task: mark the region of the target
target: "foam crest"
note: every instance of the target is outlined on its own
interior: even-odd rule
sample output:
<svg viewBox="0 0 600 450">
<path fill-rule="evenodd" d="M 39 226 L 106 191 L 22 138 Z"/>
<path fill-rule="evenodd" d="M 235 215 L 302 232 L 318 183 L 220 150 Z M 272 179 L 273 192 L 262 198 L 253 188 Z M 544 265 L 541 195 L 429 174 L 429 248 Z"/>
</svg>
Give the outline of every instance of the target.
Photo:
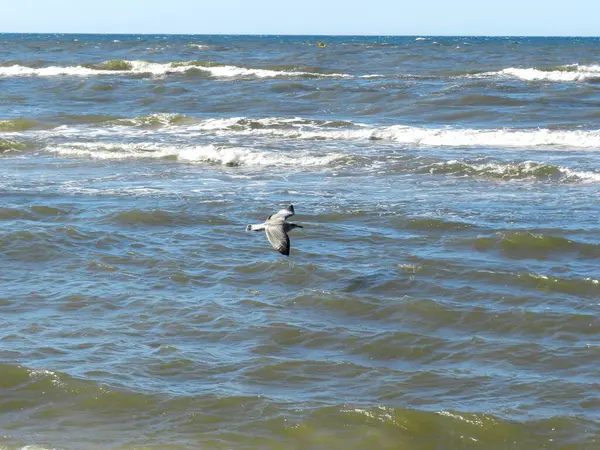
<svg viewBox="0 0 600 450">
<path fill-rule="evenodd" d="M 28 145 L 24 143 L 11 140 L 0 139 L 0 154 L 11 151 L 20 150 L 24 150 L 27 146 Z"/>
<path fill-rule="evenodd" d="M 158 63 L 136 60 L 132 61 L 124 60 L 115 60 L 98 64 L 69 66 L 30 67 L 16 64 L 9 66 L 0 66 L 0 77 L 28 77 L 35 76 L 44 77 L 67 76 L 80 76 L 84 77 L 104 75 L 149 74 L 153 76 L 160 76 L 177 73 L 182 73 L 192 70 L 205 72 L 211 76 L 219 78 L 228 78 L 251 77 L 261 78 L 294 77 L 343 78 L 353 77 L 352 75 L 340 73 L 325 73 L 248 68 L 232 65 L 218 65 L 200 63 L 192 61 L 186 62 Z M 363 77 L 371 77 L 377 75 L 367 75 Z"/>
<path fill-rule="evenodd" d="M 44 447 L 35 445 L 28 445 L 26 446 L 21 448 L 21 450 L 56 450 L 58 449 Z"/>
<path fill-rule="evenodd" d="M 254 118 L 237 117 L 201 119 L 178 114 L 159 113 L 127 119 L 110 119 L 103 122 L 80 125 L 62 125 L 46 130 L 31 130 L 7 131 L 2 134 L 13 137 L 29 137 L 37 135 L 43 138 L 55 137 L 84 136 L 90 138 L 98 136 L 141 137 L 158 132 L 171 136 L 198 136 L 215 135 L 223 137 L 250 136 L 294 140 L 389 141 L 411 146 L 455 147 L 491 147 L 532 149 L 536 147 L 562 149 L 583 149 L 600 150 L 600 130 L 555 130 L 535 128 L 531 129 L 474 129 L 413 127 L 401 125 L 375 126 L 347 121 L 333 121 L 296 117 L 288 118 L 276 117 Z"/>
<path fill-rule="evenodd" d="M 549 68 L 519 68 L 511 67 L 495 72 L 487 72 L 482 74 L 472 75 L 468 75 L 468 77 L 477 78 L 493 76 L 491 77 L 515 78 L 527 81 L 542 81 L 565 82 L 573 82 L 600 79 L 600 65 L 576 65 L 568 65 Z"/>
<path fill-rule="evenodd" d="M 331 74 L 324 74 L 311 72 L 295 71 L 284 71 L 265 69 L 252 69 L 228 65 L 223 66 L 203 67 L 193 67 L 197 69 L 209 72 L 212 76 L 221 78 L 244 77 L 252 76 L 259 78 L 293 77 L 345 78 L 353 77 L 348 74 L 335 73 Z"/>
<path fill-rule="evenodd" d="M 433 129 L 398 126 L 393 126 L 373 132 L 373 139 L 385 139 L 410 144 L 433 146 L 471 147 L 488 147 L 492 146 L 516 148 L 547 147 L 567 147 L 590 148 L 600 148 L 600 130 L 575 130 L 559 131 L 544 129 L 514 130 L 506 129 L 490 129 L 486 130 L 466 129 Z"/>
<path fill-rule="evenodd" d="M 231 118 L 206 121 L 193 126 L 189 130 L 204 131 L 219 131 L 224 134 L 267 135 L 291 139 L 340 140 L 376 140 L 391 141 L 409 145 L 445 147 L 488 147 L 493 146 L 515 148 L 554 147 L 567 147 L 600 149 L 600 130 L 560 130 L 538 129 L 517 130 L 505 129 L 464 129 L 411 127 L 400 125 L 384 127 L 371 127 L 363 124 L 349 123 L 342 127 L 332 127 L 326 122 L 310 122 L 299 119 L 280 119 L 270 118 L 248 121 L 244 119 Z"/>
<path fill-rule="evenodd" d="M 5 77 L 18 77 L 31 76 L 50 77 L 63 75 L 78 76 L 91 76 L 100 73 L 108 73 L 105 71 L 101 71 L 80 66 L 72 66 L 68 67 L 52 66 L 41 68 L 35 68 L 19 65 L 8 66 L 0 67 L 0 76 Z"/>
<path fill-rule="evenodd" d="M 563 182 L 600 182 L 600 173 L 585 171 L 579 171 L 566 167 L 543 163 L 529 161 L 514 163 L 473 163 L 455 160 L 451 160 L 434 164 L 428 168 L 428 172 L 435 174 L 449 174 L 461 176 L 478 176 L 488 178 L 493 178 L 507 180 L 531 179 L 556 181 Z"/>
<path fill-rule="evenodd" d="M 136 159 L 170 159 L 192 163 L 207 163 L 230 166 L 326 166 L 344 158 L 344 154 L 336 153 L 324 155 L 316 155 L 307 153 L 290 155 L 279 153 L 243 148 L 229 147 L 218 147 L 214 145 L 179 147 L 148 143 L 123 143 L 115 144 L 90 142 L 88 143 L 66 144 L 46 147 L 47 151 L 65 156 L 86 157 L 107 160 Z"/>
</svg>

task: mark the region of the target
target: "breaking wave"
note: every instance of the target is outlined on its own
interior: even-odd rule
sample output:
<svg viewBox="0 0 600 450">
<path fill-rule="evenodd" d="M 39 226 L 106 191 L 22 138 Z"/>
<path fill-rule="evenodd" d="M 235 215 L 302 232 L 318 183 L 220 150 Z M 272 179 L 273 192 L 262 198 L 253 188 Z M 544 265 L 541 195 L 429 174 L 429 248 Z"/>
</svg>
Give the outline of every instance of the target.
<svg viewBox="0 0 600 450">
<path fill-rule="evenodd" d="M 0 77 L 28 77 L 81 76 L 85 77 L 112 74 L 126 75 L 137 74 L 145 74 L 153 76 L 160 76 L 195 71 L 202 72 L 217 78 L 241 78 L 245 77 L 264 78 L 289 77 L 309 77 L 350 78 L 354 75 L 342 73 L 326 73 L 295 70 L 279 70 L 264 68 L 251 68 L 200 61 L 194 61 L 159 63 L 136 60 L 112 60 L 99 63 L 84 64 L 75 66 L 59 66 L 33 67 L 17 64 L 6 66 L 0 66 Z M 372 77 L 377 75 L 365 75 L 362 77 Z"/>
<path fill-rule="evenodd" d="M 281 138 L 295 139 L 332 140 L 378 140 L 391 141 L 411 145 L 449 147 L 488 147 L 492 146 L 516 148 L 551 147 L 600 148 L 600 130 L 567 130 L 531 129 L 466 129 L 414 127 L 399 125 L 376 127 L 358 123 L 303 119 L 299 118 L 266 118 L 260 119 L 228 118 L 226 119 L 208 119 L 188 127 L 186 131 L 194 131 L 203 132 L 207 131 L 251 135 L 269 135 Z"/>
<path fill-rule="evenodd" d="M 0 120 L 0 132 L 14 132 L 23 131 L 41 126 L 39 122 L 35 120 L 21 119 L 7 119 L 5 120 Z"/>
<path fill-rule="evenodd" d="M 148 143 L 115 143 L 89 142 L 87 143 L 71 143 L 54 146 L 48 146 L 45 150 L 64 156 L 76 156 L 110 160 L 129 159 L 170 159 L 192 163 L 209 163 L 231 167 L 242 166 L 277 166 L 281 165 L 300 166 L 326 166 L 336 161 L 343 161 L 347 157 L 340 153 L 333 153 L 324 155 L 305 153 L 291 155 L 245 148 L 223 147 L 212 145 L 185 146 L 181 147 Z"/>
<path fill-rule="evenodd" d="M 455 160 L 431 163 L 412 168 L 398 163 L 397 155 L 382 155 L 377 152 L 345 152 L 275 151 L 252 148 L 210 144 L 204 145 L 184 145 L 144 142 L 140 143 L 122 142 L 113 143 L 96 141 L 47 145 L 44 151 L 68 157 L 84 157 L 102 160 L 153 159 L 169 160 L 189 163 L 197 163 L 236 167 L 244 166 L 259 167 L 285 166 L 298 168 L 307 167 L 336 167 L 356 165 L 384 170 L 386 166 L 393 171 L 437 174 L 464 177 L 477 177 L 502 180 L 532 180 L 562 183 L 600 183 L 600 173 L 533 161 L 480 163 Z"/>
<path fill-rule="evenodd" d="M 20 150 L 27 148 L 27 144 L 24 143 L 11 140 L 0 139 L 0 154 L 11 151 Z"/>
<path fill-rule="evenodd" d="M 567 182 L 596 182 L 600 181 L 600 173 L 585 171 L 578 171 L 565 167 L 544 163 L 529 161 L 514 163 L 471 163 L 463 161 L 453 160 L 433 164 L 422 171 L 434 174 L 449 174 L 459 176 L 476 176 L 507 180 L 531 179 Z"/>
<path fill-rule="evenodd" d="M 41 138 L 78 136 L 92 138 L 97 136 L 134 137 L 146 137 L 149 128 L 171 136 L 183 136 L 188 137 L 213 135 L 221 137 L 249 136 L 293 140 L 379 141 L 397 143 L 409 146 L 467 148 L 501 148 L 522 149 L 549 148 L 565 150 L 574 149 L 600 150 L 600 129 L 556 130 L 539 128 L 521 129 L 485 129 L 433 128 L 399 125 L 377 126 L 341 120 L 327 120 L 296 117 L 292 118 L 277 117 L 255 118 L 238 117 L 202 119 L 178 114 L 160 113 L 130 118 L 122 118 L 107 116 L 61 116 L 56 119 L 64 124 L 23 119 L 0 122 L 0 133 L 11 139 L 35 136 Z M 526 172 L 532 168 L 525 167 Z"/>
<path fill-rule="evenodd" d="M 582 258 L 600 258 L 600 246 L 593 243 L 579 242 L 560 236 L 555 236 L 539 234 L 528 231 L 514 231 L 510 232 L 502 232 L 493 237 L 478 237 L 473 243 L 476 249 L 482 251 L 497 249 L 513 257 L 536 258 L 547 258 L 551 256 L 563 256 L 566 254 L 574 254 Z"/>
<path fill-rule="evenodd" d="M 600 81 L 600 65 L 582 65 L 575 64 L 562 66 L 533 68 L 518 68 L 512 67 L 494 72 L 489 72 L 473 75 L 467 75 L 467 77 L 477 78 L 486 77 L 494 77 L 515 78 L 527 81 L 542 81 L 565 82 L 590 81 Z"/>
<path fill-rule="evenodd" d="M 403 125 L 377 126 L 340 120 L 327 120 L 296 117 L 292 118 L 275 117 L 257 118 L 238 117 L 201 119 L 179 114 L 161 113 L 131 118 L 101 117 L 94 116 L 58 118 L 68 123 L 46 130 L 50 125 L 27 120 L 4 122 L 4 129 L 0 129 L 6 136 L 27 136 L 38 133 L 40 137 L 65 136 L 125 135 L 130 137 L 146 134 L 145 128 L 159 129 L 168 135 L 203 136 L 212 134 L 220 136 L 260 136 L 294 140 L 388 141 L 413 146 L 452 147 L 491 147 L 519 149 L 546 148 L 569 149 L 600 149 L 600 130 L 555 130 L 539 128 L 521 129 L 473 129 L 412 127 Z"/>
</svg>

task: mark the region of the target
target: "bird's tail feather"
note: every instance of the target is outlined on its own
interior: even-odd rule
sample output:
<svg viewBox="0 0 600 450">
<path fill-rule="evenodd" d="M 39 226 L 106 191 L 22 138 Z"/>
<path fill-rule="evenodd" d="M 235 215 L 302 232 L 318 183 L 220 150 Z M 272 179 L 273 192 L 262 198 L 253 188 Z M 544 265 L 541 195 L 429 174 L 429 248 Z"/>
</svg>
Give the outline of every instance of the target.
<svg viewBox="0 0 600 450">
<path fill-rule="evenodd" d="M 254 225 L 249 225 L 247 226 L 246 231 L 261 231 L 265 229 L 265 228 L 264 224 L 258 224 Z"/>
</svg>

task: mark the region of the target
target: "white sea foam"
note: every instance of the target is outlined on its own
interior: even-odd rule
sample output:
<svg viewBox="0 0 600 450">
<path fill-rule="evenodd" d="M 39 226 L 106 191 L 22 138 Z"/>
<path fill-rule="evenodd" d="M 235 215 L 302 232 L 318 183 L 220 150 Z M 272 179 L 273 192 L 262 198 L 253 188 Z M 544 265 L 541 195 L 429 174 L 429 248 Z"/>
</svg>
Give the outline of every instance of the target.
<svg viewBox="0 0 600 450">
<path fill-rule="evenodd" d="M 579 171 L 567 168 L 561 168 L 560 170 L 565 174 L 567 178 L 576 179 L 585 182 L 593 183 L 600 182 L 600 173 L 595 172 Z"/>
<path fill-rule="evenodd" d="M 466 75 L 470 78 L 500 77 L 507 78 L 515 78 L 527 81 L 543 81 L 566 82 L 586 81 L 592 79 L 600 79 L 600 65 L 576 65 L 561 66 L 555 70 L 542 70 L 535 68 L 517 68 L 511 67 L 498 71 L 472 75 Z"/>
<path fill-rule="evenodd" d="M 553 166 L 545 163 L 541 163 L 533 161 L 527 161 L 516 163 L 472 163 L 456 160 L 450 160 L 434 164 L 430 170 L 431 173 L 436 173 L 436 167 L 440 167 L 444 173 L 452 173 L 453 166 L 457 172 L 461 173 L 478 174 L 484 176 L 490 176 L 507 179 L 532 178 L 550 178 L 570 182 L 586 182 L 593 183 L 600 182 L 600 173 L 595 172 L 574 170 L 570 168 L 561 166 Z"/>
<path fill-rule="evenodd" d="M 223 78 L 237 77 L 252 76 L 260 78 L 291 77 L 311 76 L 335 78 L 346 78 L 351 77 L 351 75 L 338 73 L 330 74 L 325 74 L 297 71 L 283 71 L 263 69 L 251 69 L 234 66 L 226 65 L 227 66 L 197 67 L 200 70 L 209 72 L 212 76 Z"/>
<path fill-rule="evenodd" d="M 56 448 L 52 448 L 52 449 L 40 446 L 34 445 L 28 445 L 26 446 L 21 448 L 21 450 L 57 450 Z"/>
<path fill-rule="evenodd" d="M 595 148 L 600 149 L 600 130 L 585 131 L 581 130 L 559 130 L 537 129 L 524 130 L 496 129 L 481 130 L 471 129 L 434 129 L 398 126 L 392 126 L 374 131 L 372 138 L 385 139 L 408 144 L 433 146 L 472 147 L 500 147 L 521 148 L 544 147 L 564 147 Z"/>
<path fill-rule="evenodd" d="M 331 128 L 325 124 L 308 124 L 299 118 L 289 119 L 266 118 L 253 120 L 259 127 L 243 127 L 244 119 L 230 118 L 208 120 L 187 128 L 187 132 L 194 131 L 202 133 L 206 131 L 214 131 L 222 135 L 234 134 L 251 135 L 267 135 L 290 139 L 371 140 L 379 140 L 396 142 L 408 145 L 449 147 L 491 147 L 530 148 L 538 147 L 583 148 L 600 149 L 600 130 L 565 130 L 531 129 L 520 130 L 510 129 L 467 129 L 411 127 L 399 125 L 384 127 L 373 127 L 357 123 L 352 126 L 341 128 Z"/>
<path fill-rule="evenodd" d="M 122 61 L 130 66 L 130 69 L 120 70 L 110 70 L 80 66 L 53 66 L 38 68 L 19 65 L 0 66 L 0 77 L 38 76 L 42 77 L 65 76 L 97 76 L 104 75 L 149 74 L 155 76 L 186 72 L 190 70 L 195 70 L 206 72 L 212 76 L 220 78 L 229 78 L 250 77 L 265 78 L 288 77 L 299 77 L 308 76 L 330 78 L 352 78 L 352 74 L 334 73 L 326 74 L 313 72 L 273 70 L 267 69 L 246 68 L 232 65 L 203 66 L 185 62 L 174 65 L 170 63 L 156 63 L 144 61 Z M 362 77 L 371 77 L 379 75 L 366 75 Z"/>
<path fill-rule="evenodd" d="M 174 114 L 155 114 L 137 118 L 112 120 L 101 124 L 81 125 L 64 125 L 45 130 L 6 131 L 0 134 L 10 139 L 38 137 L 43 139 L 59 137 L 86 136 L 90 138 L 101 136 L 133 138 L 163 134 L 169 137 L 189 138 L 214 135 L 222 137 L 251 136 L 295 140 L 379 141 L 396 143 L 413 146 L 456 147 L 493 147 L 518 149 L 549 148 L 568 150 L 574 148 L 579 149 L 600 150 L 600 130 L 553 130 L 540 128 L 526 129 L 473 129 L 412 127 L 403 125 L 381 126 L 377 127 L 365 124 L 348 122 L 343 123 L 309 119 L 297 117 L 291 118 L 268 117 L 264 118 L 251 118 L 237 117 L 201 120 Z"/>
<path fill-rule="evenodd" d="M 48 130 L 31 130 L 0 133 L 0 135 L 12 139 L 18 139 L 36 137 L 43 139 L 60 137 L 83 136 L 90 138 L 102 136 L 121 138 L 143 138 L 149 135 L 157 136 L 162 134 L 169 138 L 186 139 L 197 137 L 216 136 L 226 138 L 240 136 L 248 136 L 294 140 L 384 141 L 397 143 L 409 146 L 458 147 L 491 147 L 520 149 L 549 148 L 560 150 L 579 149 L 600 150 L 600 130 L 555 130 L 535 128 L 531 129 L 472 129 L 412 127 L 400 125 L 384 126 L 377 127 L 359 123 L 339 123 L 298 118 L 283 118 L 271 117 L 255 119 L 240 117 L 201 120 L 172 114 L 157 114 L 145 117 L 108 121 L 104 124 L 82 125 L 64 125 Z"/>
<path fill-rule="evenodd" d="M 260 167 L 284 166 L 300 168 L 305 167 L 339 167 L 361 155 L 337 152 L 325 153 L 268 151 L 249 148 L 211 145 L 179 146 L 171 144 L 147 143 L 109 143 L 93 141 L 93 142 L 68 143 L 47 146 L 46 151 L 68 157 L 80 157 L 104 160 L 150 159 L 169 159 L 189 163 L 200 163 L 235 167 L 239 166 Z M 433 164 L 430 171 L 436 173 L 489 176 L 501 179 L 525 179 L 529 178 L 550 179 L 566 182 L 600 183 L 600 172 L 579 170 L 532 161 L 513 163 L 473 163 L 455 160 L 451 160 Z M 377 163 L 385 164 L 378 155 Z M 359 159 L 364 160 L 364 155 Z"/>
<path fill-rule="evenodd" d="M 0 77 L 36 76 L 46 77 L 51 76 L 67 75 L 78 76 L 89 76 L 97 74 L 98 72 L 111 73 L 106 71 L 100 71 L 79 66 L 69 67 L 52 66 L 41 68 L 35 68 L 18 65 L 13 65 L 11 66 L 6 66 L 0 67 Z"/>
<path fill-rule="evenodd" d="M 89 142 L 87 143 L 73 143 L 47 146 L 46 150 L 50 152 L 65 156 L 87 157 L 98 159 L 118 160 L 123 159 L 151 159 L 170 158 L 191 163 L 209 163 L 230 166 L 280 166 L 284 165 L 300 167 L 307 166 L 326 166 L 344 157 L 342 153 L 333 153 L 322 155 L 304 153 L 292 155 L 288 154 L 234 147 L 220 147 L 213 145 L 179 147 L 152 143 L 115 143 Z"/>
</svg>

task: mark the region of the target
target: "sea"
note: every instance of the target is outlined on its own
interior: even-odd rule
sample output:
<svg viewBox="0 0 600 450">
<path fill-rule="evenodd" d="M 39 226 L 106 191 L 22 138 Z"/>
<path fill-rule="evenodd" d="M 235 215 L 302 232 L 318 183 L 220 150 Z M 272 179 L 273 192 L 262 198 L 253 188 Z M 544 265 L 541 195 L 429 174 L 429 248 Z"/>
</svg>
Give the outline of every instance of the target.
<svg viewBox="0 0 600 450">
<path fill-rule="evenodd" d="M 463 37 L 0 34 L 0 450 L 368 449 L 427 450 L 600 450 L 600 38 Z M 296 210 L 289 258 L 274 251 L 265 235 L 245 230 L 292 203 Z"/>
</svg>

